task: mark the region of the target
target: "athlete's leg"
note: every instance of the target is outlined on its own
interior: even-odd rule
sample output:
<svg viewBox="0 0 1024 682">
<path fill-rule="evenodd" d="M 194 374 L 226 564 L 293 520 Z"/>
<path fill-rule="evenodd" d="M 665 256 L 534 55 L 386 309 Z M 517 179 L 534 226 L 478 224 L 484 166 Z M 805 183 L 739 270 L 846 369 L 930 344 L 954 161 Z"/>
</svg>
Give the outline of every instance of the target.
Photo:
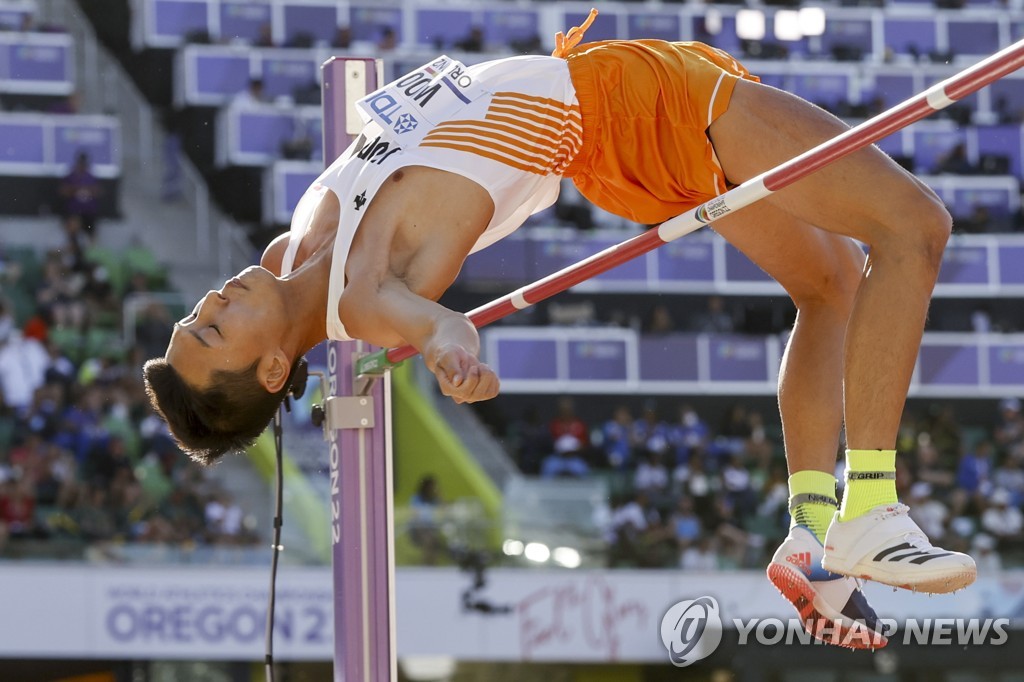
<svg viewBox="0 0 1024 682">
<path fill-rule="evenodd" d="M 848 444 L 852 449 L 891 450 L 895 445 L 899 423 L 922 334 L 928 305 L 952 222 L 936 195 L 876 148 L 870 147 L 835 163 L 764 199 L 798 218 L 829 231 L 855 238 L 871 246 L 869 261 L 853 307 L 845 345 L 845 414 Z M 736 86 L 728 111 L 713 123 L 709 132 L 726 176 L 736 184 L 777 165 L 846 130 L 844 123 L 801 99 L 766 86 L 740 80 Z M 789 267 L 805 267 L 795 261 Z"/>
<path fill-rule="evenodd" d="M 780 367 L 779 402 L 789 474 L 791 521 L 790 533 L 775 553 L 766 571 L 770 580 L 797 611 L 811 635 L 850 648 L 879 648 L 886 645 L 886 638 L 875 631 L 878 618 L 853 579 L 820 570 L 826 531 L 836 511 L 834 470 L 842 421 L 842 364 L 844 337 L 865 261 L 864 253 L 853 240 L 810 226 L 775 205 L 760 202 L 738 214 L 714 222 L 714 228 L 784 286 L 799 311 Z"/>
<path fill-rule="evenodd" d="M 833 475 L 843 418 L 842 375 L 844 339 L 865 262 L 864 252 L 853 240 L 817 229 L 770 203 L 760 202 L 736 214 L 716 221 L 712 227 L 781 284 L 793 300 L 798 312 L 784 355 L 779 378 L 779 401 L 786 455 L 790 474 L 811 469 Z"/>
<path fill-rule="evenodd" d="M 935 550 L 896 502 L 894 451 L 898 427 L 920 343 L 928 305 L 950 229 L 950 217 L 933 193 L 874 146 L 855 153 L 766 198 L 763 202 L 831 233 L 853 237 L 870 246 L 870 256 L 853 303 L 843 351 L 843 392 L 848 445 L 847 466 L 852 475 L 838 523 L 829 528 L 825 568 L 927 591 L 948 591 L 973 581 L 976 569 L 968 556 Z M 765 86 L 742 81 L 737 84 L 728 110 L 708 130 L 725 173 L 731 182 L 741 182 L 779 164 L 846 130 L 844 123 L 799 98 Z M 805 261 L 779 260 L 775 276 L 781 279 L 809 266 Z"/>
</svg>

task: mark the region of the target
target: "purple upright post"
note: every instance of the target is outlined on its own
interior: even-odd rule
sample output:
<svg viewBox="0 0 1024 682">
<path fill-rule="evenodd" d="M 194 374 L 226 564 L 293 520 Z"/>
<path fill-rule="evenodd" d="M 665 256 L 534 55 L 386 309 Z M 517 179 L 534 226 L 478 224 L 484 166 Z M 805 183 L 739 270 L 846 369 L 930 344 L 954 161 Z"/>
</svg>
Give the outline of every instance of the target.
<svg viewBox="0 0 1024 682">
<path fill-rule="evenodd" d="M 362 342 L 329 342 L 328 359 L 330 395 L 325 409 L 330 449 L 331 512 L 334 601 L 334 682 L 397 682 L 394 621 L 394 587 L 392 455 L 389 375 L 383 376 L 367 388 L 355 382 L 354 359 L 376 348 Z M 373 58 L 332 58 L 323 65 L 324 157 L 329 164 L 345 150 L 362 126 L 353 106 L 356 101 L 379 87 L 382 78 L 381 63 Z"/>
</svg>

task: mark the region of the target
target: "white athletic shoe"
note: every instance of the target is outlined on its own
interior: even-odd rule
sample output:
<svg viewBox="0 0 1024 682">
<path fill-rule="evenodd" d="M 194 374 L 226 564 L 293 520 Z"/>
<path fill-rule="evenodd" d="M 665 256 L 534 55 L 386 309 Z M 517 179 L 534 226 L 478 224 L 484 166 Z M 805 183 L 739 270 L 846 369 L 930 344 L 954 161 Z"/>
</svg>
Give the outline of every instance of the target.
<svg viewBox="0 0 1024 682">
<path fill-rule="evenodd" d="M 799 525 L 792 528 L 787 537 L 776 551 L 767 569 L 768 578 L 783 596 L 796 610 L 806 631 L 823 642 L 853 649 L 877 649 L 886 646 L 888 639 L 879 632 L 877 615 L 866 599 L 856 579 L 827 571 L 820 566 L 824 551 L 821 543 L 807 527 Z"/>
<path fill-rule="evenodd" d="M 862 516 L 842 523 L 837 512 L 827 532 L 822 566 L 829 571 L 915 591 L 939 594 L 952 592 L 968 586 L 976 580 L 977 570 L 974 560 L 968 555 L 934 547 L 920 528 L 908 515 L 909 508 L 904 504 L 879 505 Z"/>
</svg>

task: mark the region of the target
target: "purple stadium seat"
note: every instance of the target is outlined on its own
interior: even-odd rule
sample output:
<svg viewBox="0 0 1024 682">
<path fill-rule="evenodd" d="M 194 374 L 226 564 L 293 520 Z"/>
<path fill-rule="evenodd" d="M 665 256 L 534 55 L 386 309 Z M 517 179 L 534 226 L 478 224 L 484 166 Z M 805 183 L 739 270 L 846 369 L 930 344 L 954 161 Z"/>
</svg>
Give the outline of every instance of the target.
<svg viewBox="0 0 1024 682">
<path fill-rule="evenodd" d="M 872 27 L 870 18 L 840 18 L 836 19 L 828 18 L 825 25 L 825 31 L 821 37 L 822 51 L 827 58 L 833 50 L 846 49 L 852 49 L 858 51 L 863 55 L 869 55 L 873 52 Z"/>
<path fill-rule="evenodd" d="M 220 39 L 227 41 L 241 39 L 249 42 L 253 42 L 260 38 L 263 27 L 271 23 L 271 8 L 269 4 L 254 3 L 249 0 L 221 0 L 220 7 Z"/>
<path fill-rule="evenodd" d="M 949 49 L 955 55 L 989 55 L 999 50 L 999 24 L 994 20 L 955 20 L 951 19 L 948 24 Z"/>
<path fill-rule="evenodd" d="M 897 54 L 920 54 L 925 55 L 935 50 L 936 46 L 936 25 L 934 19 L 885 18 L 884 27 L 884 42 L 886 47 L 891 49 Z"/>
<path fill-rule="evenodd" d="M 262 53 L 262 78 L 265 94 L 270 97 L 291 96 L 296 88 L 306 87 L 313 83 L 319 82 L 319 65 L 317 57 L 313 50 L 305 51 L 285 51 L 284 55 L 269 49 Z"/>
<path fill-rule="evenodd" d="M 888 109 L 904 101 L 914 95 L 917 90 L 914 80 L 914 74 L 907 72 L 900 73 L 890 72 L 888 73 L 877 73 L 874 79 L 875 83 L 873 96 L 881 99 L 884 108 Z M 872 99 L 868 93 L 863 93 L 862 100 Z"/>
<path fill-rule="evenodd" d="M 850 79 L 847 74 L 837 73 L 793 73 L 789 79 L 790 88 L 793 93 L 825 108 L 834 109 L 840 102 L 849 101 L 849 93 Z"/>
<path fill-rule="evenodd" d="M 485 10 L 484 17 L 485 40 L 489 43 L 506 46 L 515 41 L 524 41 L 539 37 L 539 16 L 536 10 L 504 8 L 500 10 Z"/>
<path fill-rule="evenodd" d="M 467 37 L 473 25 L 473 13 L 467 10 L 455 9 L 418 9 L 415 14 L 416 26 L 415 40 L 417 44 L 434 46 L 443 49 Z"/>
<path fill-rule="evenodd" d="M 931 173 L 943 156 L 958 144 L 966 144 L 966 130 L 953 126 L 929 126 L 925 127 L 918 124 L 914 129 L 912 133 L 914 137 L 914 151 L 913 155 L 915 168 L 918 173 Z"/>
<path fill-rule="evenodd" d="M 1019 178 L 1024 177 L 1024 167 L 1022 167 L 1022 161 L 1024 142 L 1021 125 L 993 125 L 989 126 L 977 126 L 975 130 L 978 155 L 984 157 L 985 155 L 1004 156 L 1009 160 L 1009 173 Z"/>
<path fill-rule="evenodd" d="M 285 4 L 283 8 L 284 26 L 284 37 L 287 45 L 301 35 L 311 36 L 316 41 L 321 41 L 328 44 L 333 40 L 336 34 L 339 21 L 337 8 L 329 5 L 315 5 Z"/>
<path fill-rule="evenodd" d="M 402 9 L 397 7 L 387 7 L 351 5 L 349 23 L 352 40 L 377 42 L 380 38 L 384 28 L 389 28 L 394 32 L 398 42 L 402 43 Z"/>
<path fill-rule="evenodd" d="M 632 39 L 652 38 L 673 41 L 677 41 L 681 39 L 682 26 L 680 17 L 676 14 L 647 11 L 634 11 L 629 14 L 627 26 L 627 38 Z"/>
</svg>

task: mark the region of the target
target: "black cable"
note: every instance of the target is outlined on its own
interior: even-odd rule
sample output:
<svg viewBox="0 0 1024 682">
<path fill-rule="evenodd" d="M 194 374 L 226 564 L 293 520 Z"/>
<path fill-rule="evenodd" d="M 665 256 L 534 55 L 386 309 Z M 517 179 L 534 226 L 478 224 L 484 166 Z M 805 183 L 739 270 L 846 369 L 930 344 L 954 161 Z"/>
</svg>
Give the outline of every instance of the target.
<svg viewBox="0 0 1024 682">
<path fill-rule="evenodd" d="M 276 454 L 276 482 L 274 528 L 272 550 L 272 556 L 265 637 L 265 654 L 266 676 L 267 682 L 274 682 L 273 657 L 273 634 L 276 593 L 276 580 L 278 563 L 281 547 L 281 533 L 283 522 L 283 427 L 282 427 L 284 403 L 276 413 L 273 423 L 273 431 Z"/>
<path fill-rule="evenodd" d="M 274 682 L 273 657 L 273 634 L 275 615 L 277 569 L 281 550 L 281 535 L 283 523 L 283 420 L 285 411 L 290 412 L 290 397 L 301 398 L 304 394 L 308 377 L 308 362 L 303 358 L 299 358 L 293 366 L 290 374 L 288 391 L 273 420 L 273 434 L 275 449 L 275 509 L 271 567 L 265 635 L 265 661 L 267 682 Z"/>
</svg>

